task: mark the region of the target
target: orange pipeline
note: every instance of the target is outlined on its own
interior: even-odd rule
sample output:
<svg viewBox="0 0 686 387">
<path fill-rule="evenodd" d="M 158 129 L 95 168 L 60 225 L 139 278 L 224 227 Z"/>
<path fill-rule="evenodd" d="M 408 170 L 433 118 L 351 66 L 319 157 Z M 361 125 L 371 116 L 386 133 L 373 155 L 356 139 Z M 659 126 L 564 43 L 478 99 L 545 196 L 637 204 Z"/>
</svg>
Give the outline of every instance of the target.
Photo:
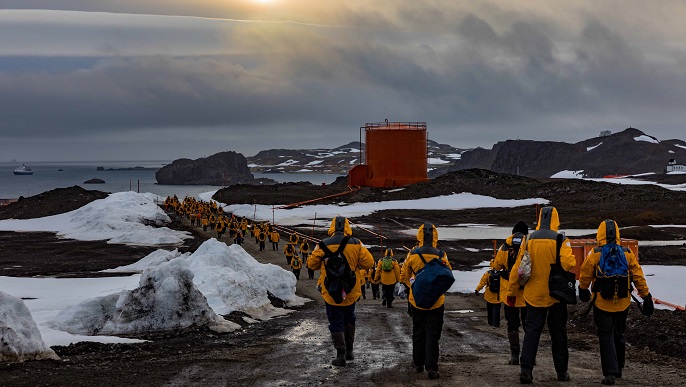
<svg viewBox="0 0 686 387">
<path fill-rule="evenodd" d="M 671 303 L 655 298 L 653 298 L 654 303 L 657 304 L 665 305 L 676 310 L 682 310 L 680 311 L 686 310 L 686 307 L 684 306 L 678 305 Z"/>
<path fill-rule="evenodd" d="M 349 191 L 339 193 L 318 198 L 308 200 L 300 202 L 293 203 L 278 207 L 274 207 L 277 209 L 286 209 L 299 207 L 299 206 L 326 199 L 346 195 L 357 191 L 362 187 L 351 187 Z"/>
</svg>

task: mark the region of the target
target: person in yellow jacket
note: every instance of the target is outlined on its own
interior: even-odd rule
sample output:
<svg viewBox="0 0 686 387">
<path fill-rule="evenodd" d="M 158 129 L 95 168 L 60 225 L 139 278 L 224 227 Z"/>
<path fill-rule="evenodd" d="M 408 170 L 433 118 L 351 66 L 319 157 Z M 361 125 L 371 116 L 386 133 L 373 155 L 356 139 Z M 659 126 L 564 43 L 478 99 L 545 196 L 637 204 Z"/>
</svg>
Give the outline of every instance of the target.
<svg viewBox="0 0 686 387">
<path fill-rule="evenodd" d="M 500 282 L 500 301 L 507 301 L 507 290 L 510 278 L 518 282 L 517 272 L 510 272 L 519 255 L 519 251 L 526 243 L 526 235 L 528 235 L 528 226 L 524 221 L 520 221 L 512 228 L 512 233 L 498 249 L 495 260 L 495 269 L 501 271 Z M 524 325 L 526 318 L 526 305 L 523 295 L 523 286 L 520 286 L 516 296 L 516 300 L 514 308 L 504 303 L 504 312 L 507 323 L 507 331 L 511 354 L 508 364 L 513 365 L 519 365 L 520 344 L 519 339 L 519 327 Z"/>
<path fill-rule="evenodd" d="M 291 255 L 290 266 L 292 270 L 292 271 L 296 278 L 296 280 L 299 280 L 299 277 L 302 265 L 302 260 L 298 258 L 300 257 L 296 254 L 292 256 Z"/>
<path fill-rule="evenodd" d="M 308 240 L 303 238 L 303 242 L 300 246 L 300 251 L 302 258 L 303 261 L 306 261 L 308 256 L 310 252 L 310 244 Z M 315 273 L 313 269 L 307 268 L 308 272 L 308 279 L 314 279 L 314 275 Z"/>
<path fill-rule="evenodd" d="M 401 281 L 410 288 L 408 300 L 413 323 L 413 331 L 412 335 L 413 345 L 413 366 L 416 372 L 423 372 L 426 367 L 429 379 L 435 379 L 441 376 L 438 370 L 439 350 L 439 344 L 444 318 L 444 306 L 445 296 L 441 295 L 431 308 L 426 309 L 417 306 L 411 284 L 414 280 L 415 274 L 424 268 L 425 264 L 419 256 L 420 253 L 427 263 L 435 259 L 440 259 L 451 269 L 446 253 L 437 249 L 438 235 L 436 227 L 430 223 L 424 223 L 418 230 L 417 238 L 418 242 L 418 247 L 412 249 L 404 264 L 401 274 Z"/>
<path fill-rule="evenodd" d="M 373 267 L 369 270 L 368 275 L 368 280 L 371 285 L 373 299 L 376 300 L 377 298 L 381 298 L 380 291 L 380 280 L 376 280 L 376 268 L 378 264 L 378 261 L 376 261 Z"/>
<path fill-rule="evenodd" d="M 339 216 L 333 219 L 328 231 L 329 237 L 320 242 L 309 256 L 307 262 L 309 268 L 315 270 L 320 269 L 320 281 L 324 281 L 321 291 L 326 307 L 329 328 L 336 353 L 336 358 L 332 361 L 332 365 L 339 366 L 345 366 L 347 360 L 354 360 L 353 348 L 355 333 L 355 302 L 359 299 L 361 292 L 356 276 L 352 275 L 357 268 L 368 269 L 372 267 L 374 263 L 373 257 L 358 239 L 352 237 L 352 230 L 347 219 Z M 340 251 L 345 258 L 343 265 L 344 269 L 341 275 L 337 276 L 334 272 L 337 252 Z M 342 288 L 351 287 L 347 293 L 336 286 L 342 281 L 347 284 Z"/>
<path fill-rule="evenodd" d="M 295 245 L 291 243 L 287 243 L 285 246 L 284 251 L 283 251 L 285 255 L 288 262 L 290 262 L 293 256 L 297 254 L 296 250 Z"/>
<path fill-rule="evenodd" d="M 259 251 L 264 251 L 265 249 L 265 243 L 267 238 L 267 234 L 266 230 L 259 230 L 259 235 L 257 235 L 257 239 L 259 243 Z"/>
<path fill-rule="evenodd" d="M 644 301 L 642 312 L 647 315 L 651 315 L 654 308 L 652 298 L 641 267 L 635 255 L 627 248 L 620 245 L 620 235 L 617 223 L 613 220 L 604 220 L 598 228 L 596 238 L 598 246 L 587 255 L 581 267 L 579 283 L 579 297 L 581 301 L 586 302 L 591 301 L 591 292 L 593 292 L 593 313 L 598 335 L 603 376 L 601 383 L 605 385 L 614 385 L 616 378 L 621 378 L 625 362 L 625 339 L 626 321 L 631 300 L 630 295 L 632 283 Z"/>
<path fill-rule="evenodd" d="M 551 267 L 556 261 L 557 241 L 558 231 L 560 223 L 558 213 L 555 207 L 543 207 L 540 211 L 536 230 L 530 234 L 526 242 L 526 250 L 530 254 L 531 268 L 530 276 L 524 287 L 523 296 L 527 309 L 527 316 L 520 360 L 520 383 L 529 384 L 533 382 L 533 371 L 541 333 L 547 321 L 552 343 L 552 355 L 558 381 L 569 381 L 568 365 L 569 357 L 566 328 L 568 317 L 567 305 L 551 297 L 548 285 Z M 569 271 L 575 267 L 576 263 L 569 240 L 561 234 L 560 257 L 560 264 L 564 270 Z M 519 292 L 519 281 L 510 280 L 508 284 L 507 297 L 507 305 L 516 307 L 516 299 Z M 517 273 L 522 259 L 524 250 L 520 249 L 519 256 L 512 269 L 512 273 Z"/>
<path fill-rule="evenodd" d="M 366 286 L 365 288 L 367 281 L 367 273 L 368 271 L 364 269 L 360 269 L 359 271 L 358 269 L 357 277 L 359 281 L 361 292 L 362 298 L 366 300 Z"/>
<path fill-rule="evenodd" d="M 272 247 L 274 251 L 278 250 L 278 246 L 280 238 L 280 235 L 276 229 L 275 229 L 271 232 L 270 236 L 270 240 L 272 244 Z"/>
<path fill-rule="evenodd" d="M 485 288 L 484 299 L 486 302 L 487 315 L 488 325 L 495 327 L 500 327 L 500 311 L 501 307 L 500 290 L 498 287 L 498 292 L 491 291 L 492 283 L 490 280 L 491 274 L 494 272 L 498 277 L 499 282 L 500 274 L 494 267 L 494 260 L 491 260 L 489 270 L 485 272 L 475 290 L 476 295 L 480 294 L 481 289 Z M 500 282 L 499 285 L 503 285 Z"/>
<path fill-rule="evenodd" d="M 203 216 L 201 220 L 201 224 L 203 231 L 207 231 L 207 226 L 208 228 L 209 221 L 207 216 Z"/>
<path fill-rule="evenodd" d="M 400 281 L 400 268 L 397 261 L 393 260 L 393 253 L 392 249 L 386 249 L 384 257 L 377 263 L 375 279 L 381 283 L 382 291 L 382 306 L 386 306 L 391 309 L 394 298 L 395 285 Z"/>
</svg>

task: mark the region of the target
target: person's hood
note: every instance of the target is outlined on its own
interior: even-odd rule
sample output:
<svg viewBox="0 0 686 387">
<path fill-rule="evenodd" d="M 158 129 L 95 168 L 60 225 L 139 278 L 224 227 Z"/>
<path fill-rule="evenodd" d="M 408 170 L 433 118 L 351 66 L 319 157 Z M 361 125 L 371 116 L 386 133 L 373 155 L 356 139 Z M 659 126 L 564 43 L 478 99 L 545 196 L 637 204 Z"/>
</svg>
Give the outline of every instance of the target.
<svg viewBox="0 0 686 387">
<path fill-rule="evenodd" d="M 438 240 L 438 233 L 436 227 L 432 224 L 427 222 L 420 226 L 418 230 L 417 239 L 419 243 L 419 246 L 429 246 L 436 247 Z"/>
<path fill-rule="evenodd" d="M 494 270 L 496 269 L 495 260 L 493 259 L 491 259 L 489 264 L 489 268 Z"/>
<path fill-rule="evenodd" d="M 338 234 L 341 234 L 347 236 L 352 236 L 352 230 L 349 223 L 348 219 L 344 217 L 339 217 L 334 218 L 331 223 L 328 231 L 328 235 L 331 236 Z"/>
<path fill-rule="evenodd" d="M 518 221 L 514 226 L 512 230 L 512 234 L 518 233 L 518 232 L 523 234 L 524 235 L 528 235 L 529 229 L 528 224 L 523 221 Z"/>
<path fill-rule="evenodd" d="M 548 206 L 542 208 L 540 212 L 537 225 L 536 230 L 546 229 L 551 230 L 557 232 L 560 224 L 559 219 L 558 213 L 555 207 Z"/>
<path fill-rule="evenodd" d="M 614 242 L 617 244 L 620 244 L 620 237 L 619 228 L 617 224 L 614 220 L 609 219 L 603 221 L 598 228 L 596 238 L 599 247 L 609 243 Z"/>
<path fill-rule="evenodd" d="M 389 248 L 385 250 L 384 256 L 387 256 L 392 258 L 394 256 L 393 249 Z"/>
</svg>

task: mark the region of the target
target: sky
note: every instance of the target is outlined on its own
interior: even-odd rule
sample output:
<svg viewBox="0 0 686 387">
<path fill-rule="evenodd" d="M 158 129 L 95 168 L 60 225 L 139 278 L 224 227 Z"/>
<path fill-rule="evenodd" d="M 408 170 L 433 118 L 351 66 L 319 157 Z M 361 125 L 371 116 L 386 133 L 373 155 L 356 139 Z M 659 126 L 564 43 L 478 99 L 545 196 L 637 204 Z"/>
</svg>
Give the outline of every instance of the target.
<svg viewBox="0 0 686 387">
<path fill-rule="evenodd" d="M 652 2 L 625 0 L 559 2 L 526 0 L 503 1 L 317 0 L 89 0 L 0 0 L 0 161 L 163 160 L 201 157 L 229 149 L 250 156 L 263 149 L 284 148 L 294 149 L 335 147 L 358 139 L 360 125 L 382 121 L 426 121 L 430 139 L 460 148 L 485 147 L 509 139 L 529 139 L 575 143 L 598 135 L 602 130 L 621 131 L 631 125 L 660 140 L 682 139 L 686 110 L 686 3 L 679 1 Z"/>
</svg>

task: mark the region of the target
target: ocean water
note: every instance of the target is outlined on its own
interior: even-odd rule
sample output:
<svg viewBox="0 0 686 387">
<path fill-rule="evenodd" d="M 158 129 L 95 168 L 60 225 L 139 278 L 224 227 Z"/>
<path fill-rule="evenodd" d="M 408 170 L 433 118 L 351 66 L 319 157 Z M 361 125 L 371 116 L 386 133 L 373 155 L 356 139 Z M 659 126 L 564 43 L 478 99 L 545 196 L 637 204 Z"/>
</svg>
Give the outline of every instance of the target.
<svg viewBox="0 0 686 387">
<path fill-rule="evenodd" d="M 63 188 L 77 185 L 90 190 L 98 190 L 106 192 L 119 192 L 132 190 L 142 192 L 150 192 L 163 197 L 176 194 L 178 197 L 195 196 L 203 192 L 214 191 L 222 187 L 217 186 L 201 185 L 192 186 L 184 185 L 160 185 L 156 183 L 155 174 L 156 170 L 171 161 L 165 160 L 149 160 L 145 161 L 102 161 L 74 162 L 50 162 L 26 163 L 34 170 L 34 175 L 14 175 L 12 171 L 22 163 L 0 162 L 0 199 L 13 199 L 21 196 L 28 197 L 57 188 Z M 289 182 L 308 181 L 317 185 L 332 183 L 340 175 L 303 173 L 297 174 L 273 174 L 253 173 L 256 178 L 270 178 L 279 182 Z M 96 178 L 104 180 L 106 184 L 83 184 L 85 180 Z M 137 166 L 155 169 L 137 170 L 106 170 L 110 168 L 131 168 Z M 105 171 L 96 171 L 97 166 L 105 167 Z"/>
</svg>

